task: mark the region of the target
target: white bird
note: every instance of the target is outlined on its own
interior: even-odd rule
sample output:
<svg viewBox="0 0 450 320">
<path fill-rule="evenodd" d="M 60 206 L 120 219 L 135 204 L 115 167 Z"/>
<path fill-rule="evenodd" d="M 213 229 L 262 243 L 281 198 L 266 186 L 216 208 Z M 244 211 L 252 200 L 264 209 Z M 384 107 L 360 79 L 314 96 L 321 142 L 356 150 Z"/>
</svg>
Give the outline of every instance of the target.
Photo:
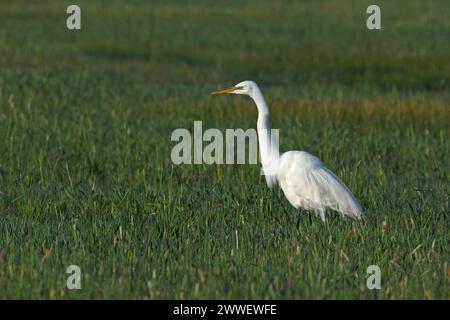
<svg viewBox="0 0 450 320">
<path fill-rule="evenodd" d="M 269 108 L 257 84 L 252 81 L 243 81 L 230 88 L 211 92 L 211 94 L 221 94 L 228 93 L 246 95 L 252 98 L 258 109 L 257 129 L 262 168 L 267 183 L 270 188 L 277 183 L 279 184 L 289 202 L 295 207 L 313 211 L 324 220 L 328 208 L 353 218 L 359 218 L 363 211 L 360 205 L 346 185 L 317 157 L 305 151 L 289 151 L 280 155 L 277 141 L 271 131 L 269 120 Z"/>
</svg>

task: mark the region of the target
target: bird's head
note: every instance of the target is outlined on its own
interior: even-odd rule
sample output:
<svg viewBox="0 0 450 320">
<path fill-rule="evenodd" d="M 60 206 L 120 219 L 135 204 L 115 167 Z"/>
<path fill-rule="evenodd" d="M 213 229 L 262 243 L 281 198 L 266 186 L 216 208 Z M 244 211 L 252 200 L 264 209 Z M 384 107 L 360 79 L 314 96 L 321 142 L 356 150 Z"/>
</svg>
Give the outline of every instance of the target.
<svg viewBox="0 0 450 320">
<path fill-rule="evenodd" d="M 259 91 L 258 85 L 253 81 L 244 81 L 239 83 L 232 87 L 225 89 L 211 92 L 211 94 L 223 94 L 228 93 L 246 95 L 251 96 L 257 91 Z"/>
</svg>

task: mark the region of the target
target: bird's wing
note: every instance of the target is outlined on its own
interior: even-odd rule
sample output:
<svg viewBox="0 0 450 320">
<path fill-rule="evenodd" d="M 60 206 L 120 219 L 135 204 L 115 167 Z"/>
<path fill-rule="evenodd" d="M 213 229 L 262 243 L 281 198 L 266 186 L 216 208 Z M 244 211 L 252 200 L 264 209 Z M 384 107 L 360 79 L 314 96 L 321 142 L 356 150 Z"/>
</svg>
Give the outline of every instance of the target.
<svg viewBox="0 0 450 320">
<path fill-rule="evenodd" d="M 278 175 L 278 181 L 286 196 L 293 206 L 313 210 L 317 213 L 324 219 L 326 210 L 328 208 L 349 216 L 356 218 L 362 213 L 362 208 L 346 185 L 333 173 L 326 167 L 320 159 L 306 152 L 293 151 L 282 155 Z"/>
</svg>

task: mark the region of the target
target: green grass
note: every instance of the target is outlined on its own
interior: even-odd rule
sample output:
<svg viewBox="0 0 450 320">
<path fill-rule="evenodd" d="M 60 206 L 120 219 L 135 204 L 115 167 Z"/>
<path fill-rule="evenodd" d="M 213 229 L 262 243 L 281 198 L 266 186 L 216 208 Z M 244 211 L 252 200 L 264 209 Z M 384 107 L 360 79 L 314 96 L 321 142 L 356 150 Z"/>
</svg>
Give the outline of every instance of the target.
<svg viewBox="0 0 450 320">
<path fill-rule="evenodd" d="M 177 1 L 77 1 L 82 9 L 82 31 L 70 32 L 65 27 L 67 1 L 12 1 L 0 0 L 0 298 L 110 298 L 163 299 L 167 298 L 416 299 L 450 299 L 449 283 L 450 87 L 450 24 L 447 1 L 378 1 L 382 11 L 382 31 L 368 31 L 365 26 L 367 1 L 245 1 L 192 1 L 187 5 Z M 302 149 L 317 155 L 349 185 L 367 212 L 361 223 L 332 214 L 325 224 L 314 215 L 292 208 L 279 189 L 268 190 L 257 165 L 172 165 L 170 158 L 172 131 L 177 128 L 193 129 L 193 120 L 203 120 L 203 128 L 255 128 L 256 109 L 246 97 L 209 97 L 208 91 L 249 79 L 259 82 L 272 108 L 272 126 L 280 129 L 281 150 Z M 65 269 L 73 263 L 82 267 L 82 291 L 67 291 Z M 366 289 L 366 268 L 375 263 L 382 270 L 382 289 L 376 292 Z"/>
</svg>

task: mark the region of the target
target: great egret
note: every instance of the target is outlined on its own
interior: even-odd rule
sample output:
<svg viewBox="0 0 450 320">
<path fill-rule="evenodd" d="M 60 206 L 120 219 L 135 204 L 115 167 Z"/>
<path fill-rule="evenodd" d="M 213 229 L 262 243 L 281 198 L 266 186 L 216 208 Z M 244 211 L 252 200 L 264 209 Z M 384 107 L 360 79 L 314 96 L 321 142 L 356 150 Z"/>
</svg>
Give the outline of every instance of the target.
<svg viewBox="0 0 450 320">
<path fill-rule="evenodd" d="M 324 220 L 328 208 L 348 216 L 358 219 L 362 213 L 362 208 L 346 185 L 332 172 L 326 167 L 320 159 L 309 153 L 302 151 L 291 151 L 280 154 L 277 144 L 271 131 L 269 120 L 269 108 L 257 84 L 252 81 L 243 81 L 230 88 L 211 92 L 211 94 L 223 94 L 228 93 L 246 95 L 252 98 L 256 105 L 258 110 L 257 130 L 262 166 L 267 183 L 270 188 L 278 182 L 289 202 L 296 208 L 303 208 L 307 210 L 312 210 Z"/>
</svg>

